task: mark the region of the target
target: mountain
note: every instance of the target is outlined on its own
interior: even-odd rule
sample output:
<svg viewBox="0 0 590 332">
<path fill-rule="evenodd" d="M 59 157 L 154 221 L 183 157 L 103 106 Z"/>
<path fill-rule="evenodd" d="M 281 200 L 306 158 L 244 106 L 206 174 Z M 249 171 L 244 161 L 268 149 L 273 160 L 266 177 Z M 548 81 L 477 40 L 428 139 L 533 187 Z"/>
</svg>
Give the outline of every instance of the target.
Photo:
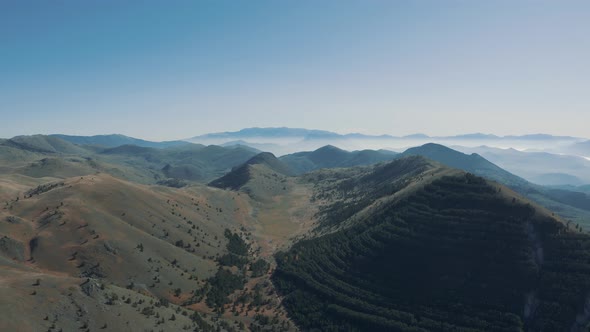
<svg viewBox="0 0 590 332">
<path fill-rule="evenodd" d="M 130 165 L 141 171 L 149 170 L 168 178 L 193 181 L 204 183 L 224 174 L 232 168 L 246 161 L 256 154 L 249 148 L 240 146 L 232 147 L 206 146 L 192 144 L 165 148 L 154 148 L 126 145 L 104 150 L 98 155 L 113 163 Z"/>
<path fill-rule="evenodd" d="M 364 331 L 434 331 L 445 330 L 468 331 L 568 330 L 581 331 L 589 322 L 585 307 L 590 289 L 587 277 L 590 272 L 586 246 L 590 244 L 590 236 L 571 230 L 545 210 L 520 197 L 507 188 L 467 173 L 455 172 L 414 157 L 404 157 L 391 163 L 360 172 L 355 176 L 348 170 L 327 170 L 323 173 L 311 173 L 307 178 L 314 183 L 315 197 L 332 200 L 323 210 L 319 225 L 332 226 L 330 232 L 317 232 L 275 256 L 278 264 L 272 279 L 283 297 L 285 306 L 292 318 L 302 330 Z M 379 188 L 372 185 L 369 179 L 379 179 Z"/>
<path fill-rule="evenodd" d="M 276 191 L 277 190 L 270 190 L 270 186 L 277 187 L 284 187 L 280 184 L 285 182 L 285 176 L 289 176 L 293 174 L 290 168 L 272 154 L 267 152 L 263 152 L 255 156 L 240 166 L 235 168 L 224 176 L 209 183 L 210 186 L 225 189 L 239 190 L 248 184 L 251 185 L 248 191 L 250 193 L 258 192 L 258 196 L 265 196 L 261 193 L 267 193 Z M 252 185 L 257 179 L 260 185 L 266 187 L 262 190 Z"/>
<path fill-rule="evenodd" d="M 24 192 L 13 191 L 5 197 L 7 188 L 0 192 L 0 198 L 8 203 L 0 212 L 0 281 L 4 296 L 0 300 L 1 314 L 24 319 L 0 319 L 0 331 L 85 330 L 140 331 L 155 328 L 171 331 L 184 330 L 213 331 L 246 322 L 255 329 L 254 310 L 274 316 L 274 311 L 261 311 L 262 302 L 269 301 L 266 272 L 268 263 L 253 251 L 259 248 L 256 231 L 248 225 L 255 224 L 248 212 L 251 208 L 247 196 L 200 186 L 185 190 L 136 184 L 102 174 L 43 183 Z M 213 315 L 214 308 L 224 305 L 234 290 L 239 290 L 243 303 L 252 309 L 242 308 L 242 318 L 235 319 L 233 313 Z M 253 272 L 229 273 L 234 262 L 223 260 L 233 254 L 247 270 L 254 263 Z M 227 277 L 234 281 L 235 288 L 227 290 Z M 285 213 L 285 228 L 291 223 L 289 214 Z M 257 293 L 260 303 L 250 304 Z M 242 289 L 246 281 L 252 290 Z"/>
<path fill-rule="evenodd" d="M 422 133 L 415 133 L 417 134 L 412 134 L 403 136 L 402 138 L 405 139 L 427 139 L 431 137 L 427 135 Z"/>
<path fill-rule="evenodd" d="M 233 132 L 228 132 L 212 133 L 194 137 L 188 140 L 190 141 L 202 139 L 225 138 L 240 139 L 258 137 L 283 138 L 284 137 L 293 137 L 297 138 L 302 137 L 306 137 L 312 135 L 321 137 L 324 136 L 332 137 L 337 134 L 328 131 L 297 128 L 277 127 L 261 128 L 255 127 L 253 128 L 247 128 Z"/>
<path fill-rule="evenodd" d="M 148 159 L 150 158 L 154 158 L 154 156 L 163 155 L 164 153 L 158 149 L 150 147 L 144 147 L 135 145 L 125 144 L 123 145 L 119 145 L 115 147 L 103 149 L 100 153 L 106 155 L 124 155 L 141 156 Z"/>
<path fill-rule="evenodd" d="M 86 150 L 60 138 L 43 135 L 35 135 L 31 136 L 17 136 L 2 142 L 3 146 L 11 147 L 31 152 L 44 153 L 49 153 L 56 154 L 54 153 L 69 154 L 85 154 L 89 152 Z"/>
<path fill-rule="evenodd" d="M 271 170 L 280 174 L 288 176 L 292 175 L 292 170 L 285 164 L 275 156 L 271 153 L 266 152 L 262 152 L 253 157 L 241 166 L 242 167 L 248 165 L 248 166 L 255 165 L 263 165 L 267 167 Z"/>
<path fill-rule="evenodd" d="M 589 157 L 590 157 L 590 140 L 587 141 L 574 143 L 568 147 L 567 146 L 567 151 L 572 154 L 580 156 Z"/>
<path fill-rule="evenodd" d="M 429 143 L 418 147 L 410 148 L 399 155 L 404 156 L 419 155 L 439 162 L 448 166 L 456 168 L 482 176 L 504 184 L 510 186 L 519 186 L 526 185 L 526 181 L 495 165 L 479 155 L 474 153 L 470 155 L 464 154 L 439 144 Z"/>
<path fill-rule="evenodd" d="M 588 182 L 581 179 L 575 176 L 570 174 L 560 173 L 544 173 L 539 175 L 531 176 L 529 179 L 531 182 L 542 185 L 547 186 L 558 186 L 563 185 L 580 186 Z"/>
<path fill-rule="evenodd" d="M 253 331 L 342 330 L 349 331 L 496 330 L 583 330 L 589 322 L 585 307 L 590 290 L 589 237 L 576 225 L 559 217 L 564 211 L 549 211 L 500 184 L 426 158 L 420 153 L 513 182 L 521 181 L 531 199 L 555 197 L 554 204 L 584 206 L 586 195 L 565 189 L 536 187 L 475 155 L 466 155 L 438 145 L 423 146 L 398 157 L 386 151 L 345 151 L 329 146 L 299 157 L 326 167 L 296 176 L 287 163 L 269 153 L 257 153 L 248 148 L 193 145 L 159 148 L 126 145 L 86 149 L 74 144 L 84 155 L 48 151 L 44 144 L 9 145 L 0 141 L 0 261 L 1 313 L 0 330 L 66 331 L 75 330 Z M 380 154 L 396 159 L 364 166 L 344 167 L 346 163 L 374 162 Z M 52 145 L 55 151 L 69 151 Z"/>
<path fill-rule="evenodd" d="M 570 192 L 567 190 L 558 191 L 531 183 L 499 167 L 477 154 L 468 155 L 438 144 L 430 143 L 419 147 L 411 148 L 399 155 L 401 156 L 418 155 L 426 157 L 439 162 L 448 166 L 456 168 L 496 181 L 505 185 L 528 198 L 549 209 L 556 212 L 564 218 L 582 224 L 587 227 L 590 216 L 590 195 L 583 193 Z M 577 197 L 572 201 L 570 197 Z"/>
<path fill-rule="evenodd" d="M 449 137 L 447 138 L 466 139 L 471 139 L 482 140 L 487 139 L 485 140 L 495 139 L 499 139 L 500 137 L 495 135 L 489 134 L 478 133 L 474 133 L 472 134 L 468 134 L 460 135 Z"/>
<path fill-rule="evenodd" d="M 237 142 L 242 145 L 248 146 L 252 148 L 272 153 L 278 156 L 305 150 L 316 149 L 326 144 L 321 142 L 329 142 L 345 140 L 345 136 L 328 131 L 281 127 L 279 128 L 247 128 L 234 132 L 211 133 L 187 139 L 190 142 L 209 145 L 209 144 L 220 145 L 234 144 Z"/>
<path fill-rule="evenodd" d="M 2 171 L 5 172 L 11 168 L 17 166 L 21 166 L 25 163 L 32 162 L 41 158 L 44 154 L 24 148 L 19 144 L 15 145 L 16 144 L 9 143 L 8 144 L 9 140 L 2 140 L 0 143 L 0 167 L 2 167 Z M 46 155 L 50 153 L 46 153 Z"/>
<path fill-rule="evenodd" d="M 513 149 L 500 149 L 491 147 L 483 146 L 471 148 L 470 147 L 452 147 L 462 152 L 469 153 L 477 153 L 506 170 L 530 181 L 542 185 L 578 185 L 586 183 L 590 183 L 590 160 L 573 155 L 555 154 L 544 152 L 538 152 L 520 151 Z"/>
<path fill-rule="evenodd" d="M 279 128 L 247 128 L 237 131 L 205 134 L 187 139 L 187 141 L 208 145 L 212 144 L 219 145 L 235 142 L 280 156 L 291 154 L 302 151 L 312 151 L 327 145 L 331 145 L 349 151 L 368 149 L 379 150 L 404 150 L 409 147 L 421 145 L 431 142 L 451 146 L 456 145 L 460 146 L 475 147 L 483 145 L 502 148 L 511 147 L 521 150 L 530 149 L 540 151 L 552 151 L 558 153 L 566 153 L 565 148 L 574 143 L 583 141 L 583 138 L 564 136 L 555 136 L 544 134 L 539 134 L 515 136 L 499 136 L 491 134 L 476 133 L 451 136 L 431 136 L 424 134 L 416 134 L 403 136 L 383 135 L 373 135 L 357 133 L 342 134 L 321 130 L 313 130 L 281 127 Z"/>
<path fill-rule="evenodd" d="M 73 156 L 57 154 L 52 157 L 59 167 L 47 168 L 47 176 L 40 178 L 26 174 L 0 173 L 0 199 L 3 205 L 0 211 L 0 282 L 4 295 L 0 301 L 3 317 L 15 317 L 19 319 L 0 319 L 0 331 L 85 330 L 141 331 L 155 328 L 169 331 L 186 330 L 208 331 L 270 328 L 293 331 L 293 326 L 278 305 L 278 299 L 269 279 L 271 253 L 311 227 L 310 219 L 318 209 L 311 207 L 306 187 L 302 184 L 292 193 L 295 182 L 286 178 L 274 199 L 267 203 L 233 191 L 221 190 L 194 183 L 184 188 L 175 188 L 131 182 L 102 172 L 65 178 L 60 178 L 63 166 Z M 104 156 L 128 158 L 130 153 L 140 153 L 139 159 L 163 153 L 165 158 L 172 153 L 185 157 L 192 155 L 197 151 L 180 148 L 169 151 L 129 146 L 106 150 Z M 203 147 L 204 156 L 230 161 L 226 154 L 231 148 Z M 278 169 L 280 162 L 267 154 L 262 154 L 251 161 L 253 167 L 266 165 Z"/>
<path fill-rule="evenodd" d="M 272 148 L 276 146 L 272 144 L 255 144 L 246 142 L 241 140 L 236 140 L 238 141 L 232 141 L 225 143 L 224 143 L 219 146 L 228 147 L 243 147 L 249 149 L 253 152 L 259 153 L 268 150 L 267 147 Z"/>
<path fill-rule="evenodd" d="M 256 155 L 256 151 L 244 146 L 220 147 L 186 143 L 181 145 L 157 148 L 125 144 L 114 147 L 105 147 L 85 145 L 77 145 L 53 136 L 37 135 L 33 136 L 20 136 L 0 141 L 0 171 L 13 175 L 20 174 L 35 178 L 49 177 L 62 178 L 87 175 L 103 172 L 122 179 L 146 184 L 165 183 L 177 184 L 181 181 L 187 181 L 205 183 L 219 177 Z"/>
<path fill-rule="evenodd" d="M 92 174 L 100 172 L 102 166 L 90 160 L 83 158 L 71 158 L 47 157 L 31 163 L 25 166 L 16 169 L 16 173 L 35 178 L 49 178 L 53 177 L 61 179 Z"/>
<path fill-rule="evenodd" d="M 547 134 L 543 134 L 539 133 L 539 134 L 516 135 L 514 135 L 504 136 L 505 139 L 509 139 L 530 140 L 538 140 L 543 141 L 543 140 L 547 141 L 548 140 L 561 140 L 565 141 L 572 140 L 578 140 L 581 138 L 569 136 L 556 136 Z"/>
<path fill-rule="evenodd" d="M 472 140 L 470 139 L 487 140 L 528 140 L 547 141 L 554 140 L 579 141 L 581 138 L 566 136 L 556 136 L 545 134 L 538 134 L 499 136 L 491 134 L 475 133 L 451 136 L 431 136 L 424 134 L 415 134 L 399 137 L 388 135 L 369 135 L 356 133 L 348 134 L 340 134 L 323 130 L 314 130 L 299 128 L 277 127 L 269 127 L 263 128 L 256 127 L 242 129 L 238 131 L 228 132 L 211 133 L 197 136 L 187 139 L 189 141 L 196 141 L 206 139 L 217 139 L 222 138 L 227 139 L 229 138 L 237 140 L 251 138 L 283 138 L 287 137 L 296 138 L 306 138 L 310 139 L 319 138 L 370 138 L 393 139 L 434 139 L 432 138 L 449 140 L 458 139 Z"/>
<path fill-rule="evenodd" d="M 376 151 L 372 150 L 366 150 L 349 152 L 338 148 L 334 146 L 328 145 L 311 152 L 300 152 L 283 156 L 280 159 L 298 174 L 302 174 L 314 170 L 322 168 L 349 167 L 355 166 L 368 165 L 380 162 L 394 159 L 396 153 L 394 152 L 383 150 Z"/>
<path fill-rule="evenodd" d="M 57 134 L 53 134 L 52 137 L 56 137 L 74 144 L 83 145 L 95 145 L 110 148 L 125 145 L 133 145 L 143 147 L 162 148 L 186 145 L 190 143 L 183 141 L 175 141 L 153 142 L 118 134 L 87 136 L 77 136 Z"/>
</svg>

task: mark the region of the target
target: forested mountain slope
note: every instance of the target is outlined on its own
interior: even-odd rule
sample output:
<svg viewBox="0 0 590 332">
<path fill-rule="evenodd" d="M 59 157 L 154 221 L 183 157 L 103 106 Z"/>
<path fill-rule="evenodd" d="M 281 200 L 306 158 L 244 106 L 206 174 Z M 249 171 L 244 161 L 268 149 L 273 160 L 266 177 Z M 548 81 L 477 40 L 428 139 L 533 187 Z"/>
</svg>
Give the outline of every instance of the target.
<svg viewBox="0 0 590 332">
<path fill-rule="evenodd" d="M 365 150 L 349 152 L 338 148 L 334 146 L 329 145 L 310 152 L 298 152 L 280 157 L 280 160 L 286 164 L 297 174 L 301 174 L 323 168 L 350 167 L 368 165 L 391 160 L 395 158 L 396 153 L 384 150 Z"/>
<path fill-rule="evenodd" d="M 400 157 L 404 156 L 419 155 L 439 162 L 445 165 L 478 175 L 501 183 L 516 191 L 522 195 L 551 210 L 568 220 L 577 224 L 586 229 L 590 228 L 590 195 L 578 191 L 563 189 L 558 190 L 533 184 L 501 168 L 475 153 L 468 155 L 438 144 L 434 144 L 430 143 L 419 147 L 411 148 L 399 155 Z"/>
<path fill-rule="evenodd" d="M 291 249 L 276 255 L 278 266 L 273 278 L 275 284 L 284 296 L 284 303 L 292 317 L 303 330 L 416 331 L 452 330 L 456 331 L 581 330 L 588 322 L 584 312 L 590 288 L 590 236 L 571 230 L 544 210 L 519 197 L 508 189 L 467 173 L 433 176 L 419 172 L 413 176 L 424 183 L 399 197 L 388 201 L 383 198 L 398 191 L 374 193 L 373 197 L 383 202 L 368 209 L 364 203 L 334 219 L 327 207 L 323 222 L 348 224 L 333 232 L 324 233 L 295 244 Z M 367 181 L 341 180 L 316 188 L 317 192 L 345 195 L 349 192 L 372 192 Z M 382 172 L 375 170 L 374 176 L 383 176 Z M 342 183 L 354 184 L 343 188 Z"/>
</svg>

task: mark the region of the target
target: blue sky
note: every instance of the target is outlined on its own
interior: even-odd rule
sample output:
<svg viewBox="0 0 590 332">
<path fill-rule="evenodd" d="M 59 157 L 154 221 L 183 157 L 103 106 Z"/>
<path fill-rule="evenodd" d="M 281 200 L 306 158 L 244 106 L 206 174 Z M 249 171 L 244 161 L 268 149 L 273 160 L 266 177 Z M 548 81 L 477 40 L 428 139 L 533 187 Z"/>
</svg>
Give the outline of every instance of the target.
<svg viewBox="0 0 590 332">
<path fill-rule="evenodd" d="M 225 1 L 221 0 L 183 1 L 43 1 L 0 1 L 0 137 L 39 133 L 94 134 L 117 133 L 154 140 L 185 138 L 209 132 L 237 130 L 246 127 L 286 126 L 323 129 L 332 131 L 403 135 L 419 132 L 435 135 L 448 135 L 475 132 L 507 134 L 547 133 L 590 137 L 590 1 L 393 1 L 304 1 Z"/>
</svg>

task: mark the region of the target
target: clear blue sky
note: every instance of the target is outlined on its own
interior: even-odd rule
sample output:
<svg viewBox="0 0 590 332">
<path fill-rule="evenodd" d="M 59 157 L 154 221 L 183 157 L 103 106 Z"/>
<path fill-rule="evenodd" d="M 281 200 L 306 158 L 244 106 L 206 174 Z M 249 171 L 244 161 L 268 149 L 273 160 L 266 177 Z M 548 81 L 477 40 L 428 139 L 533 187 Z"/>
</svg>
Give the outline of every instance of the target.
<svg viewBox="0 0 590 332">
<path fill-rule="evenodd" d="M 0 5 L 0 137 L 38 133 L 96 134 L 115 133 L 156 140 L 185 138 L 208 132 L 236 130 L 246 127 L 284 126 L 313 128 L 344 132 L 403 135 L 418 132 L 439 135 L 479 132 L 503 134 L 547 133 L 590 137 L 590 5 L 590 1 L 506 1 L 336 0 L 332 1 L 280 0 L 125 1 L 3 0 Z"/>
</svg>

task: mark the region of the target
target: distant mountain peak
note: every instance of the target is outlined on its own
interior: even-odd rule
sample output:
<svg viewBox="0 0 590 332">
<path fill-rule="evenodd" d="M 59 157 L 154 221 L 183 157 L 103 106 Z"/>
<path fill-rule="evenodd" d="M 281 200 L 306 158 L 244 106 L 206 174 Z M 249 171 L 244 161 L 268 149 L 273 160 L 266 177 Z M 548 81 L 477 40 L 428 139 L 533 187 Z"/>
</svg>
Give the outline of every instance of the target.
<svg viewBox="0 0 590 332">
<path fill-rule="evenodd" d="M 452 152 L 461 153 L 441 144 L 435 143 L 430 142 L 417 147 L 410 148 L 405 152 L 414 151 L 422 151 L 426 150 L 431 151 L 439 151 Z"/>
<path fill-rule="evenodd" d="M 331 151 L 339 151 L 348 152 L 344 150 L 333 145 L 329 144 L 324 146 L 323 146 L 315 150 L 314 152 Z"/>
<path fill-rule="evenodd" d="M 193 137 L 190 140 L 224 138 L 234 138 L 239 139 L 257 137 L 306 137 L 311 135 L 322 136 L 329 135 L 327 136 L 340 135 L 329 131 L 309 129 L 300 128 L 278 127 L 253 127 L 249 128 L 245 128 L 237 131 L 229 132 L 224 132 L 210 133 Z"/>
<path fill-rule="evenodd" d="M 275 156 L 271 153 L 267 152 L 263 152 L 254 156 L 243 164 L 235 168 L 230 172 L 223 176 L 209 183 L 210 186 L 221 188 L 223 189 L 228 188 L 235 190 L 239 189 L 248 183 L 252 178 L 252 171 L 251 167 L 260 165 L 269 171 L 280 174 L 285 176 L 289 176 L 293 174 L 292 170 Z"/>
<path fill-rule="evenodd" d="M 492 134 L 476 133 L 468 133 L 470 134 L 465 134 L 454 136 L 451 138 L 468 139 L 497 139 L 501 137 Z"/>
<path fill-rule="evenodd" d="M 427 135 L 422 133 L 415 133 L 417 134 L 412 134 L 401 137 L 403 138 L 407 138 L 412 139 L 418 138 L 420 139 L 429 138 L 431 137 Z"/>
<path fill-rule="evenodd" d="M 446 136 L 432 136 L 422 133 L 417 133 L 398 137 L 387 134 L 377 135 L 354 133 L 341 134 L 331 131 L 315 129 L 296 128 L 286 127 L 253 127 L 232 131 L 209 133 L 196 136 L 188 140 L 198 139 L 215 138 L 236 138 L 234 139 L 253 137 L 302 137 L 311 139 L 316 138 L 328 138 L 332 137 L 345 138 L 373 138 L 396 139 L 426 139 L 430 138 L 447 139 L 512 139 L 535 140 L 565 139 L 570 140 L 580 140 L 579 138 L 567 136 L 555 136 L 548 134 L 536 134 L 514 135 L 501 136 L 493 134 L 479 132 Z"/>
<path fill-rule="evenodd" d="M 313 151 L 299 152 L 283 156 L 279 158 L 298 174 L 302 174 L 314 170 L 323 168 L 346 167 L 369 165 L 394 159 L 397 153 L 383 150 L 377 151 L 373 150 L 347 151 L 332 145 L 326 145 Z"/>
</svg>

